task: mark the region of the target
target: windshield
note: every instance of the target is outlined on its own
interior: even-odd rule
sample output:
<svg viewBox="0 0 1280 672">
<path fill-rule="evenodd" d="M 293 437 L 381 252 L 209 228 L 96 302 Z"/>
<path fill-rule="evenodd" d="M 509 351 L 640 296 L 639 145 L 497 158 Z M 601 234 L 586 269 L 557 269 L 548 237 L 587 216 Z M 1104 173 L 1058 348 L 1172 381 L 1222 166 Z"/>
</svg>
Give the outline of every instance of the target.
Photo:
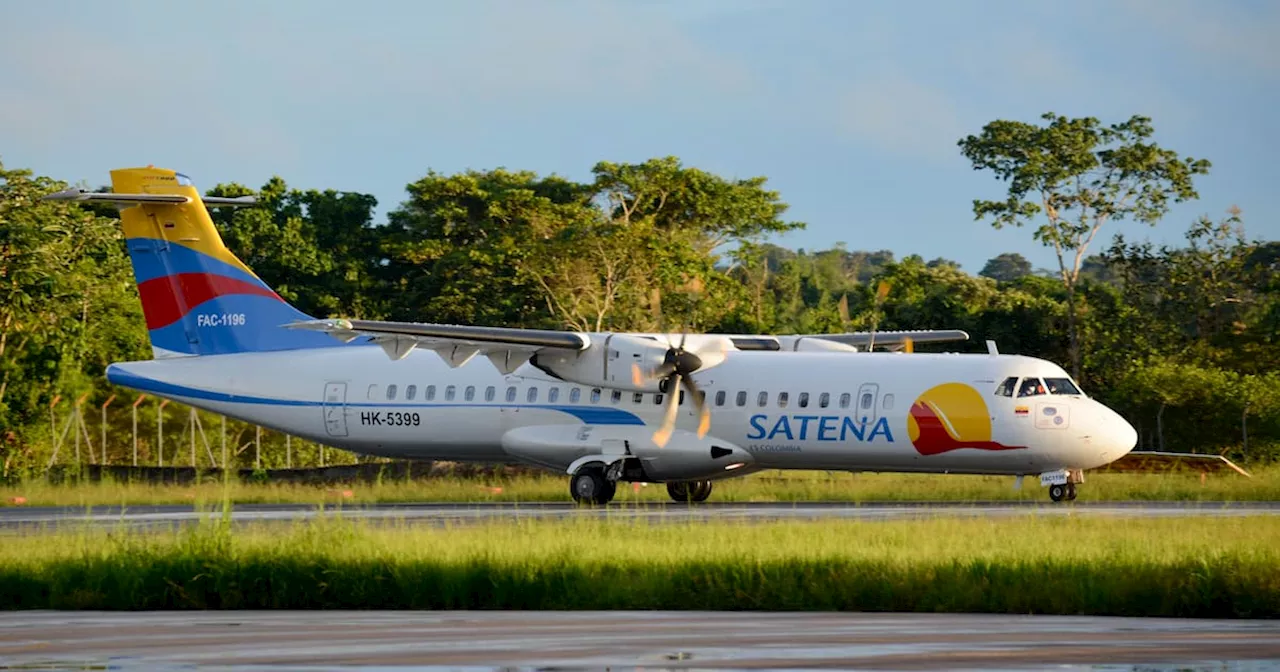
<svg viewBox="0 0 1280 672">
<path fill-rule="evenodd" d="M 1081 391 L 1077 387 L 1069 378 L 1045 378 L 1044 382 L 1050 394 L 1059 395 L 1080 395 Z"/>
</svg>

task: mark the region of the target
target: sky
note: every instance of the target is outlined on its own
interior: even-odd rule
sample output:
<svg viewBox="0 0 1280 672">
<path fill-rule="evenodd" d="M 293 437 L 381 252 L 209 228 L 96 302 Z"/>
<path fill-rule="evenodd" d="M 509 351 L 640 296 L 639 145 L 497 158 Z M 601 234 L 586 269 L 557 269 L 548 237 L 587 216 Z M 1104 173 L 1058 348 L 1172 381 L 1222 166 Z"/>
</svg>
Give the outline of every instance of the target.
<svg viewBox="0 0 1280 672">
<path fill-rule="evenodd" d="M 405 186 L 428 173 L 507 167 L 587 181 L 596 161 L 636 162 L 667 155 L 731 179 L 764 175 L 790 207 L 785 216 L 807 226 L 773 241 L 793 248 L 820 249 L 834 246 L 953 259 L 975 274 L 989 257 L 1016 250 L 1044 269 L 1057 267 L 1053 253 L 1032 240 L 1029 228 L 997 230 L 973 218 L 972 200 L 1001 198 L 1004 184 L 970 167 L 955 143 L 996 118 L 1036 122 L 1045 111 L 1117 123 L 1137 114 L 1152 117 L 1158 144 L 1214 165 L 1198 182 L 1199 200 L 1175 206 L 1155 228 L 1127 222 L 1107 225 L 1094 245 L 1105 248 L 1114 233 L 1176 245 L 1197 216 L 1222 217 L 1232 204 L 1241 208 L 1249 237 L 1279 240 L 1280 60 L 1280 3 L 1263 0 L 1076 0 L 1065 2 L 946 0 L 474 0 L 452 2 L 417 0 L 227 0 L 196 2 L 45 0 L 4 4 L 0 43 L 0 162 L 70 182 L 99 187 L 113 168 L 152 164 L 181 170 L 204 189 L 224 181 L 259 186 L 274 174 L 296 187 L 365 192 L 378 197 L 378 220 L 405 199 Z"/>
</svg>

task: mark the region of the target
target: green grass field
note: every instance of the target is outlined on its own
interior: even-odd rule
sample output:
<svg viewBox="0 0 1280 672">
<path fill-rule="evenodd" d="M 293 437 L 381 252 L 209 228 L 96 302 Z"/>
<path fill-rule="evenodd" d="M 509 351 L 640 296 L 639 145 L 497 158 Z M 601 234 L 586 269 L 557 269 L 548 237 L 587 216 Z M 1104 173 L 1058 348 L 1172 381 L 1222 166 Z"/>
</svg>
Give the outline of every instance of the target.
<svg viewBox="0 0 1280 672">
<path fill-rule="evenodd" d="M 938 518 L 889 522 L 822 521 L 755 524 L 716 522 L 653 524 L 620 511 L 605 519 L 492 523 L 442 528 L 392 524 L 380 527 L 334 519 L 276 527 L 231 528 L 217 519 L 180 531 L 148 533 L 98 529 L 63 530 L 45 534 L 9 532 L 0 537 L 0 609 L 212 609 L 265 608 L 840 610 L 1280 618 L 1280 519 L 1273 517 L 1139 519 L 1060 516 L 1006 520 Z"/>
<path fill-rule="evenodd" d="M 217 480 L 190 486 L 157 486 L 138 483 L 84 483 L 76 485 L 51 485 L 40 480 L 0 487 L 0 507 L 22 501 L 29 506 L 85 506 L 215 502 L 227 495 L 233 503 L 312 503 L 324 501 L 395 502 L 569 501 L 567 477 L 551 474 L 500 479 L 471 479 L 449 478 L 335 486 L 315 486 L 232 482 L 229 487 Z M 1048 500 L 1047 492 L 1034 477 L 1028 477 L 1020 491 L 1013 490 L 1013 478 L 950 475 L 871 474 L 771 471 L 717 483 L 711 500 L 739 502 L 806 501 L 939 501 Z M 1077 501 L 1173 500 L 1190 501 L 1280 501 L 1280 465 L 1251 469 L 1252 479 L 1230 472 L 1209 475 L 1202 483 L 1198 474 L 1180 473 L 1160 474 L 1088 473 Z M 638 487 L 623 483 L 615 501 L 668 501 L 664 485 Z"/>
</svg>

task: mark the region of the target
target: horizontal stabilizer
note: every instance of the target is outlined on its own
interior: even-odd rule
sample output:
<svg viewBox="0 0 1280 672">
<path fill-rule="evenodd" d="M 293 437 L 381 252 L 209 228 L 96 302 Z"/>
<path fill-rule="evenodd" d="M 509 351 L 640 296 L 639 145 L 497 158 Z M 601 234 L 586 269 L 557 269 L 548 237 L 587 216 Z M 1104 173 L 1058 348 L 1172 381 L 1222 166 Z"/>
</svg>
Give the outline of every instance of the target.
<svg viewBox="0 0 1280 672">
<path fill-rule="evenodd" d="M 44 196 L 43 200 L 58 201 L 114 203 L 120 205 L 159 204 L 181 204 L 191 202 L 191 198 L 178 194 L 153 194 L 133 193 L 125 194 L 92 192 L 77 188 L 70 188 Z M 206 206 L 223 207 L 247 207 L 256 205 L 256 200 L 251 195 L 233 198 L 204 196 L 200 199 Z"/>
</svg>

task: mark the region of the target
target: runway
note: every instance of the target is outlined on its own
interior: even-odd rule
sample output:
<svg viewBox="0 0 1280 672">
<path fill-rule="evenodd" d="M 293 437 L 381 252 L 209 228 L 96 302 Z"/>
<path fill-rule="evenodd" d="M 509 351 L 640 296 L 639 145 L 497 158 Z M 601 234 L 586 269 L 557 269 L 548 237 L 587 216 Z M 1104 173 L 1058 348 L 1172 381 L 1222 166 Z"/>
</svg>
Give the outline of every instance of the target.
<svg viewBox="0 0 1280 672">
<path fill-rule="evenodd" d="M 691 612 L 199 612 L 173 613 L 17 612 L 0 615 L 0 669 L 208 669 L 246 671 L 266 669 L 382 669 L 394 665 L 426 670 L 741 669 L 871 669 L 894 670 L 970 669 L 1085 670 L 1280 670 L 1280 621 L 1234 621 L 989 615 Z"/>
<path fill-rule="evenodd" d="M 230 516 L 237 523 L 279 523 L 311 519 L 321 515 L 381 523 L 434 524 L 461 524 L 503 520 L 556 519 L 640 519 L 657 523 L 723 520 L 741 522 L 831 519 L 878 521 L 941 516 L 978 517 L 1050 516 L 1153 517 L 1280 515 L 1280 502 L 1159 502 L 1068 503 L 1014 502 L 955 503 L 919 502 L 862 504 L 850 503 L 721 503 L 684 504 L 666 503 L 613 505 L 599 508 L 579 507 L 569 503 L 436 503 L 348 505 L 260 504 L 235 506 Z M 191 523 L 212 515 L 189 505 L 149 505 L 128 507 L 16 507 L 0 508 L 0 529 L 21 529 L 87 525 L 102 527 L 173 527 Z"/>
</svg>

